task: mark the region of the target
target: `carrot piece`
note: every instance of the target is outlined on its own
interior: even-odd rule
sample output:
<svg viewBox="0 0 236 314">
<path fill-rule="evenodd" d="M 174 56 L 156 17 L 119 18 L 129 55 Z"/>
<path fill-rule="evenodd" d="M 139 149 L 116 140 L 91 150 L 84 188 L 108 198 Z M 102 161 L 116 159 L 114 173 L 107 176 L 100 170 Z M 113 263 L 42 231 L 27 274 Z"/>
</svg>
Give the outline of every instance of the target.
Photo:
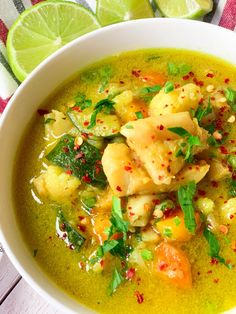
<svg viewBox="0 0 236 314">
<path fill-rule="evenodd" d="M 141 81 L 148 83 L 148 85 L 159 85 L 163 86 L 166 83 L 167 79 L 165 75 L 166 74 L 154 72 L 149 72 L 151 73 L 141 74 L 139 77 Z"/>
<path fill-rule="evenodd" d="M 100 213 L 94 217 L 93 220 L 93 231 L 94 233 L 97 237 L 100 244 L 102 245 L 105 240 L 107 240 L 108 237 L 106 233 L 104 233 L 105 230 L 111 226 L 109 214 L 104 213 Z"/>
<path fill-rule="evenodd" d="M 167 243 L 163 242 L 156 248 L 156 265 L 155 269 L 158 276 L 169 281 L 174 285 L 180 288 L 189 289 L 192 287 L 192 283 L 191 266 L 188 259 L 184 253 L 184 252 Z"/>
</svg>

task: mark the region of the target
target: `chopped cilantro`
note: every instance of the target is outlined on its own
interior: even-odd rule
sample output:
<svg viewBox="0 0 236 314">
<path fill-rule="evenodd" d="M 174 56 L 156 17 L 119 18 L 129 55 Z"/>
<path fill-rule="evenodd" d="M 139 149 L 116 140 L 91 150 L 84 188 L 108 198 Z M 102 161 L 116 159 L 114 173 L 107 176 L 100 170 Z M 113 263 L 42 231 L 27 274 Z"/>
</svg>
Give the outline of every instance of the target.
<svg viewBox="0 0 236 314">
<path fill-rule="evenodd" d="M 133 129 L 134 127 L 131 125 L 127 124 L 126 126 L 125 124 L 125 128 L 129 129 Z"/>
<path fill-rule="evenodd" d="M 169 238 L 171 238 L 173 234 L 171 228 L 166 227 L 163 232 L 163 235 Z"/>
<path fill-rule="evenodd" d="M 209 255 L 213 258 L 217 259 L 219 262 L 223 264 L 230 269 L 231 269 L 232 265 L 231 264 L 227 264 L 224 258 L 219 255 L 220 249 L 220 244 L 218 240 L 214 234 L 207 228 L 206 227 L 203 233 L 203 234 L 209 245 Z"/>
<path fill-rule="evenodd" d="M 113 75 L 113 71 L 111 67 L 111 66 L 106 65 L 108 66 L 105 66 L 100 69 L 100 75 L 101 79 L 100 77 L 101 82 L 102 82 L 100 87 L 99 89 L 99 93 L 102 93 L 106 88 L 109 83 L 109 82 Z"/>
<path fill-rule="evenodd" d="M 183 76 L 188 74 L 191 70 L 191 67 L 189 65 L 185 64 L 181 64 L 179 65 L 175 63 L 171 62 L 169 62 L 168 64 L 167 62 L 167 66 L 168 74 L 171 75 L 175 76 L 179 75 Z"/>
<path fill-rule="evenodd" d="M 225 94 L 227 101 L 231 107 L 231 108 L 235 113 L 236 111 L 236 91 L 230 88 L 228 88 L 225 90 Z"/>
<path fill-rule="evenodd" d="M 200 146 L 201 144 L 200 138 L 198 136 L 194 136 L 189 133 L 188 131 L 181 127 L 171 127 L 173 128 L 168 128 L 168 130 L 180 136 L 181 137 L 186 138 L 187 141 L 186 146 L 185 153 L 181 150 L 181 149 L 177 151 L 176 156 L 178 157 L 184 155 L 184 159 L 188 162 L 192 162 L 193 158 L 193 153 L 192 151 L 194 146 Z M 182 144 L 182 148 L 183 147 L 186 145 L 183 146 Z"/>
<path fill-rule="evenodd" d="M 92 101 L 90 99 L 86 99 L 86 95 L 82 93 L 79 92 L 75 97 L 75 102 L 76 100 L 75 107 L 79 107 L 82 111 L 83 110 L 91 106 L 92 105 Z"/>
<path fill-rule="evenodd" d="M 228 160 L 229 165 L 234 169 L 232 170 L 236 170 L 236 155 L 229 155 Z"/>
<path fill-rule="evenodd" d="M 155 60 L 162 58 L 161 57 L 157 55 L 152 55 L 148 57 L 147 56 L 146 62 L 149 62 Z"/>
<path fill-rule="evenodd" d="M 195 219 L 195 214 L 194 216 L 195 210 L 193 204 L 193 198 L 195 194 L 196 190 L 196 183 L 193 181 L 188 184 L 179 188 L 178 193 L 177 191 L 178 199 L 179 203 L 183 211 L 184 215 L 184 220 L 186 228 L 192 233 L 194 233 L 197 225 Z"/>
<path fill-rule="evenodd" d="M 119 285 L 124 281 L 124 277 L 122 275 L 117 269 L 118 268 L 115 268 L 112 278 L 112 279 L 109 285 L 108 290 L 108 294 L 111 295 L 115 292 Z"/>
<path fill-rule="evenodd" d="M 209 97 L 208 103 L 206 108 L 205 109 L 203 105 L 199 105 L 199 106 L 196 111 L 195 113 L 195 117 L 198 121 L 199 125 L 200 124 L 202 119 L 206 116 L 212 112 L 212 108 L 211 104 L 210 99 Z"/>
<path fill-rule="evenodd" d="M 88 129 L 89 129 L 93 128 L 96 124 L 96 118 L 98 113 L 102 111 L 106 114 L 110 114 L 113 109 L 114 109 L 113 104 L 114 106 L 115 102 L 107 98 L 101 100 L 95 105 L 94 110 L 91 116 L 90 120 L 90 124 L 88 125 Z"/>
<path fill-rule="evenodd" d="M 165 83 L 164 90 L 164 91 L 166 94 L 174 90 L 174 84 L 172 82 L 168 81 Z"/>
<path fill-rule="evenodd" d="M 177 216 L 173 218 L 173 220 L 176 226 L 179 226 L 181 223 L 181 219 Z"/>
<path fill-rule="evenodd" d="M 229 192 L 228 192 L 230 196 L 236 197 L 236 180 L 232 179 L 231 178 L 228 182 L 229 184 Z"/>
<path fill-rule="evenodd" d="M 141 255 L 143 259 L 149 261 L 153 259 L 153 255 L 151 251 L 147 249 L 143 249 L 141 252 Z"/>
<path fill-rule="evenodd" d="M 135 114 L 138 120 L 139 119 L 143 119 L 144 117 L 141 111 L 137 111 L 139 112 L 135 112 Z"/>
<path fill-rule="evenodd" d="M 159 85 L 153 85 L 155 86 L 150 86 L 142 88 L 140 91 L 141 94 L 145 94 L 156 93 L 160 91 L 162 87 Z"/>
</svg>

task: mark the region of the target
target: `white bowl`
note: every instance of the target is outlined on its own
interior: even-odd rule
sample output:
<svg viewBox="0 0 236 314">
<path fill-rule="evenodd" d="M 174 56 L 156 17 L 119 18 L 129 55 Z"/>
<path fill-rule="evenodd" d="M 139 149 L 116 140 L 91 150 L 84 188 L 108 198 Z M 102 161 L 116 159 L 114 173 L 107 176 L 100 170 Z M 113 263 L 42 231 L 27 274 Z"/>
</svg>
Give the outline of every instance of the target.
<svg viewBox="0 0 236 314">
<path fill-rule="evenodd" d="M 55 53 L 38 66 L 20 86 L 12 98 L 1 119 L 0 132 L 1 153 L 0 158 L 0 173 L 1 177 L 0 188 L 0 239 L 8 256 L 17 269 L 30 285 L 48 301 L 68 313 L 92 313 L 88 309 L 82 306 L 56 286 L 45 274 L 34 260 L 24 242 L 15 217 L 12 199 L 12 184 L 13 164 L 19 142 L 26 127 L 39 106 L 58 86 L 80 69 L 102 58 L 124 51 L 146 48 L 157 48 L 161 47 L 172 48 L 184 48 L 204 52 L 224 59 L 236 65 L 236 35 L 231 31 L 215 26 L 201 22 L 185 20 L 153 18 L 153 19 L 138 20 L 114 25 L 100 29 L 73 41 Z"/>
</svg>

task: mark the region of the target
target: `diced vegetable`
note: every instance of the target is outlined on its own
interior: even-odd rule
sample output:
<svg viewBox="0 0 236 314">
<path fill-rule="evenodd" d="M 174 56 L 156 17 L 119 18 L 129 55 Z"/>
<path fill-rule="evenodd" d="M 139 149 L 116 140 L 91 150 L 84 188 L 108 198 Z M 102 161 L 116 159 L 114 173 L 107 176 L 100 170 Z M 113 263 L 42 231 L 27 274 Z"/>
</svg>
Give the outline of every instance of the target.
<svg viewBox="0 0 236 314">
<path fill-rule="evenodd" d="M 71 172 L 71 174 L 81 179 L 83 182 L 94 185 L 104 188 L 106 184 L 106 178 L 101 165 L 101 155 L 100 151 L 86 142 L 81 143 L 83 144 L 77 148 L 75 145 L 75 138 L 69 135 L 64 135 L 60 140 L 56 146 L 46 157 L 49 161 L 61 167 L 65 170 Z"/>
<path fill-rule="evenodd" d="M 155 225 L 156 228 L 164 238 L 168 241 L 188 241 L 191 239 L 192 235 L 190 231 L 186 228 L 184 220 L 184 216 L 182 212 L 181 211 L 170 217 L 165 219 L 161 219 L 161 220 L 156 222 Z M 199 216 L 196 212 L 195 214 L 195 218 L 198 222 L 199 224 Z M 170 232 L 168 235 L 165 230 L 169 230 Z"/>
<path fill-rule="evenodd" d="M 152 227 L 147 227 L 149 228 L 144 228 L 141 232 L 141 238 L 143 242 L 154 243 L 158 243 L 160 241 L 160 237 L 158 233 L 155 231 L 154 231 Z"/>
<path fill-rule="evenodd" d="M 135 196 L 131 196 L 128 198 L 127 209 L 128 217 L 130 222 L 132 226 L 138 227 L 142 227 L 146 226 L 148 222 L 154 208 L 155 204 L 154 199 L 155 201 L 155 197 L 152 195 L 137 195 Z"/>
<path fill-rule="evenodd" d="M 203 213 L 203 214 L 207 216 L 208 215 L 214 211 L 214 206 L 215 208 L 214 202 L 210 199 L 205 197 L 201 197 L 195 202 L 195 206 L 196 210 L 198 210 Z"/>
<path fill-rule="evenodd" d="M 64 241 L 67 245 L 71 249 L 78 251 L 80 250 L 85 241 L 85 237 L 84 237 L 72 227 L 70 223 L 66 220 L 62 211 L 60 210 L 59 210 L 57 215 L 56 224 L 56 230 L 59 237 L 64 240 Z"/>
<path fill-rule="evenodd" d="M 236 215 L 236 197 L 232 198 L 230 198 L 230 199 L 226 201 L 227 202 L 223 204 L 220 209 L 221 209 L 221 215 L 225 222 L 226 222 L 230 224 L 236 221 L 235 217 Z"/>
<path fill-rule="evenodd" d="M 208 175 L 208 178 L 213 181 L 221 181 L 226 179 L 230 177 L 231 175 L 230 171 L 229 170 L 227 165 L 221 160 L 217 159 L 214 159 L 210 161 L 210 167 Z"/>
<path fill-rule="evenodd" d="M 57 139 L 66 133 L 68 133 L 71 128 L 72 130 L 73 126 L 73 125 L 69 119 L 61 112 L 56 110 L 52 110 L 52 112 L 44 115 L 45 125 L 45 135 L 47 139 L 47 140 L 51 141 Z"/>
<path fill-rule="evenodd" d="M 236 156 L 234 155 L 230 155 L 228 158 L 228 162 L 233 169 L 234 170 L 236 170 Z"/>
<path fill-rule="evenodd" d="M 190 109 L 196 110 L 198 106 L 199 102 L 202 97 L 202 95 L 199 87 L 194 84 L 190 83 L 166 93 L 164 88 L 153 98 L 150 104 L 149 108 L 149 112 L 150 116 L 156 116 L 174 113 L 181 112 L 190 111 Z"/>
<path fill-rule="evenodd" d="M 108 137 L 113 136 L 119 133 L 120 128 L 120 124 L 119 120 L 117 116 L 113 114 L 106 114 L 102 112 L 100 112 L 96 115 L 96 119 L 97 123 L 92 127 L 88 128 L 89 127 L 93 112 L 94 112 L 94 107 L 90 107 L 83 110 L 76 111 L 71 108 L 67 113 L 68 116 L 74 125 L 82 132 L 87 133 L 91 133 L 95 136 L 100 137 Z"/>
<path fill-rule="evenodd" d="M 231 107 L 231 108 L 235 113 L 236 111 L 236 91 L 230 88 L 228 88 L 225 90 L 225 94 L 227 101 Z"/>
<path fill-rule="evenodd" d="M 157 248 L 155 252 L 156 254 L 156 264 L 155 262 L 156 267 L 155 269 L 158 276 L 169 281 L 171 283 L 179 288 L 188 289 L 192 287 L 192 282 L 191 267 L 187 257 L 185 255 L 181 250 L 174 247 L 168 243 L 162 242 Z"/>
<path fill-rule="evenodd" d="M 41 175 L 35 178 L 33 182 L 36 188 L 39 195 L 43 197 L 47 197 L 51 200 L 60 202 L 64 202 L 73 199 L 78 195 L 76 193 L 81 183 L 79 179 L 69 174 L 66 174 L 62 168 L 57 166 L 49 166 Z"/>
<path fill-rule="evenodd" d="M 126 123 L 133 120 L 137 120 L 136 112 L 141 112 L 141 113 L 143 117 L 147 117 L 147 108 L 146 104 L 142 101 L 134 98 L 132 91 L 128 90 L 122 93 L 114 98 L 115 105 L 114 106 L 116 113 L 123 123 Z"/>
</svg>

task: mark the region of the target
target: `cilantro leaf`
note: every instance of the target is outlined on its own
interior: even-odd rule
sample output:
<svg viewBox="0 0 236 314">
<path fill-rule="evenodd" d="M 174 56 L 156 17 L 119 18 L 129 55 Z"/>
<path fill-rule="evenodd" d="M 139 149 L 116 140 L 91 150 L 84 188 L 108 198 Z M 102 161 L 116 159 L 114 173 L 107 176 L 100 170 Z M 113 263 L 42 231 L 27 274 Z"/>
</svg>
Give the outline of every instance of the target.
<svg viewBox="0 0 236 314">
<path fill-rule="evenodd" d="M 214 234 L 208 229 L 210 228 L 205 228 L 203 234 L 209 245 L 209 255 L 213 258 L 217 259 L 219 262 L 223 264 L 230 269 L 232 268 L 231 264 L 226 263 L 225 259 L 219 255 L 220 251 L 220 244 L 218 240 Z"/>
<path fill-rule="evenodd" d="M 171 228 L 168 228 L 168 227 L 164 229 L 163 234 L 165 236 L 169 238 L 171 238 L 173 234 Z"/>
<path fill-rule="evenodd" d="M 112 278 L 112 279 L 109 285 L 108 290 L 108 294 L 111 295 L 115 292 L 119 285 L 124 281 L 124 277 L 121 274 L 117 269 L 118 268 L 115 268 Z"/>
<path fill-rule="evenodd" d="M 230 88 L 228 88 L 225 90 L 225 94 L 227 101 L 231 107 L 231 108 L 235 113 L 236 111 L 236 91 Z"/>
<path fill-rule="evenodd" d="M 202 119 L 206 116 L 212 112 L 212 108 L 210 100 L 210 98 L 209 98 L 207 107 L 205 108 L 204 109 L 203 105 L 199 105 L 199 106 L 196 111 L 195 113 L 195 117 L 198 121 L 200 125 Z"/>
<path fill-rule="evenodd" d="M 175 76 L 179 75 L 183 76 L 188 74 L 191 70 L 191 67 L 189 65 L 185 64 L 179 64 L 179 65 L 175 63 L 171 62 L 169 62 L 168 64 L 167 62 L 167 66 L 168 74 L 171 75 Z"/>
<path fill-rule="evenodd" d="M 174 90 L 174 84 L 172 82 L 168 81 L 165 83 L 164 90 L 164 91 L 166 94 Z"/>
<path fill-rule="evenodd" d="M 195 214 L 194 216 L 195 210 L 193 204 L 193 198 L 195 194 L 196 190 L 196 183 L 193 181 L 187 185 L 180 187 L 177 193 L 179 203 L 183 211 L 184 215 L 184 220 L 186 228 L 192 233 L 194 233 L 197 225 L 195 219 Z"/>
<path fill-rule="evenodd" d="M 130 223 L 124 220 L 123 219 L 123 218 L 121 206 L 121 202 L 119 198 L 115 196 L 113 196 L 112 199 L 112 215 L 110 220 L 112 224 L 113 228 L 114 226 L 117 232 L 122 232 L 123 234 L 124 239 L 126 239 L 126 235 L 128 231 L 129 224 Z"/>
<path fill-rule="evenodd" d="M 235 197 L 236 197 L 236 180 L 232 179 L 230 179 L 229 182 L 229 195 Z"/>
<path fill-rule="evenodd" d="M 139 112 L 135 112 L 135 114 L 138 120 L 139 119 L 143 119 L 144 117 L 141 111 L 137 111 Z"/>
<path fill-rule="evenodd" d="M 93 128 L 96 124 L 96 120 L 97 114 L 103 110 L 105 114 L 110 114 L 111 112 L 114 108 L 113 105 L 114 107 L 115 102 L 107 98 L 101 100 L 95 105 L 94 110 L 92 114 L 90 119 L 90 123 L 88 127 L 88 129 L 89 129 Z"/>
<path fill-rule="evenodd" d="M 90 99 L 86 99 L 86 95 L 82 93 L 79 92 L 75 97 L 75 99 L 76 103 L 74 107 L 80 107 L 81 110 L 83 110 L 91 106 L 92 105 L 92 101 Z"/>
<path fill-rule="evenodd" d="M 200 146 L 201 144 L 200 138 L 198 136 L 194 136 L 189 133 L 188 131 L 181 127 L 171 127 L 173 128 L 168 128 L 168 130 L 180 136 L 181 137 L 186 138 L 187 142 L 187 144 L 185 150 L 185 155 L 181 148 L 177 151 L 176 156 L 177 157 L 184 155 L 184 159 L 188 162 L 192 162 L 193 158 L 193 154 L 192 151 L 194 146 Z M 182 145 L 183 147 L 186 145 Z"/>
<path fill-rule="evenodd" d="M 150 86 L 142 88 L 140 91 L 141 94 L 145 94 L 156 93 L 160 91 L 162 87 L 159 85 L 153 85 L 155 86 Z"/>
<path fill-rule="evenodd" d="M 173 219 L 174 222 L 177 227 L 181 224 L 181 219 L 177 216 L 176 215 Z"/>
</svg>

